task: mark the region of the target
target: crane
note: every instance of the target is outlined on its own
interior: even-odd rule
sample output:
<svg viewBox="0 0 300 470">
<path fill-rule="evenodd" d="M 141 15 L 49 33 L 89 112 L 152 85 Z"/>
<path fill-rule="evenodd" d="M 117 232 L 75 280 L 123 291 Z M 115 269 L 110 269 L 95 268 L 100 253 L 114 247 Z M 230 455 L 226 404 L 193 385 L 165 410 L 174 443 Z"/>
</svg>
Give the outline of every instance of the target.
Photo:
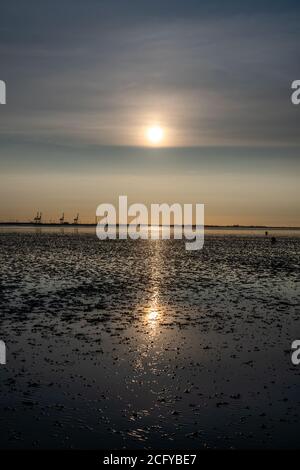
<svg viewBox="0 0 300 470">
<path fill-rule="evenodd" d="M 39 224 L 41 223 L 42 218 L 42 214 L 41 212 L 37 212 L 36 216 L 34 218 L 34 223 Z"/>
</svg>

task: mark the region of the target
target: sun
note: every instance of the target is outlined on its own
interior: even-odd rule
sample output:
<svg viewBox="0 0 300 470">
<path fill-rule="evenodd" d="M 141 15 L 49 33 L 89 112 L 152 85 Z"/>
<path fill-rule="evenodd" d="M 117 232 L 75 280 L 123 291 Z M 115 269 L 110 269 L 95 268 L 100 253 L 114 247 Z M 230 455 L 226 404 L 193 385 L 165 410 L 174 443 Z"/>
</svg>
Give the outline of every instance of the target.
<svg viewBox="0 0 300 470">
<path fill-rule="evenodd" d="M 149 143 L 153 144 L 151 145 L 156 145 L 162 142 L 164 136 L 164 132 L 162 128 L 160 126 L 156 125 L 156 126 L 149 127 L 147 130 L 147 136 Z"/>
</svg>

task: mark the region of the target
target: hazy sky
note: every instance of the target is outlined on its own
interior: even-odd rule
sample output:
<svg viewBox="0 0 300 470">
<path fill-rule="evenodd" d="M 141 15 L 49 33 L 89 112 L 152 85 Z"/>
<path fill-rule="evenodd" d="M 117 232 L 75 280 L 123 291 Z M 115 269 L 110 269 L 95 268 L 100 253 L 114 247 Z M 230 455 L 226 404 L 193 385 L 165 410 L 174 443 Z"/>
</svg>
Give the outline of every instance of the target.
<svg viewBox="0 0 300 470">
<path fill-rule="evenodd" d="M 20 1 L 11 0 L 1 5 L 0 28 L 0 78 L 7 82 L 7 105 L 0 107 L 0 220 L 31 219 L 37 210 L 42 210 L 46 219 L 57 219 L 63 210 L 70 219 L 79 211 L 82 221 L 94 220 L 96 206 L 102 202 L 115 202 L 119 194 L 128 194 L 130 202 L 200 202 L 206 204 L 206 222 L 214 224 L 254 224 L 299 225 L 299 195 L 300 106 L 292 106 L 290 98 L 292 81 L 300 78 L 300 1 L 269 1 L 131 0 L 84 0 Z M 149 147 L 144 130 L 157 123 L 165 130 L 162 148 Z"/>
</svg>

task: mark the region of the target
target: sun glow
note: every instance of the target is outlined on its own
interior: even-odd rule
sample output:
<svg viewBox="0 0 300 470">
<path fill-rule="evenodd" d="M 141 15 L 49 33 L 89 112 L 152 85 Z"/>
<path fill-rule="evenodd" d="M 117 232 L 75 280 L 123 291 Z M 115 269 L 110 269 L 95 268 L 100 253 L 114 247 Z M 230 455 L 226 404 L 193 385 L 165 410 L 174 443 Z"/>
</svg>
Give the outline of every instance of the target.
<svg viewBox="0 0 300 470">
<path fill-rule="evenodd" d="M 162 128 L 159 126 L 152 126 L 147 129 L 147 138 L 150 144 L 151 143 L 152 145 L 156 145 L 162 142 L 164 136 L 164 132 Z"/>
<path fill-rule="evenodd" d="M 150 321 L 154 321 L 158 319 L 158 312 L 156 311 L 150 311 L 148 315 L 148 320 Z"/>
</svg>

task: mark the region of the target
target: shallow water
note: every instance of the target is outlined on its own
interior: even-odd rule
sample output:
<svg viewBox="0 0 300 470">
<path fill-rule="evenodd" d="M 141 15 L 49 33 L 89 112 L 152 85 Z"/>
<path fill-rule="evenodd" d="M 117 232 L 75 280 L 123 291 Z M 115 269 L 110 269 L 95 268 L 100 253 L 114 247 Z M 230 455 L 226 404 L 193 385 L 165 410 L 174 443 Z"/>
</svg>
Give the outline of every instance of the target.
<svg viewBox="0 0 300 470">
<path fill-rule="evenodd" d="M 0 337 L 7 345 L 7 366 L 0 366 L 1 389 L 0 448 L 190 448 L 299 447 L 300 367 L 293 366 L 290 359 L 290 347 L 293 340 L 300 338 L 299 291 L 299 232 L 276 231 L 277 243 L 273 246 L 263 231 L 225 230 L 207 230 L 203 251 L 186 252 L 182 240 L 159 241 L 98 241 L 93 230 L 71 229 L 1 228 L 0 233 Z"/>
</svg>

